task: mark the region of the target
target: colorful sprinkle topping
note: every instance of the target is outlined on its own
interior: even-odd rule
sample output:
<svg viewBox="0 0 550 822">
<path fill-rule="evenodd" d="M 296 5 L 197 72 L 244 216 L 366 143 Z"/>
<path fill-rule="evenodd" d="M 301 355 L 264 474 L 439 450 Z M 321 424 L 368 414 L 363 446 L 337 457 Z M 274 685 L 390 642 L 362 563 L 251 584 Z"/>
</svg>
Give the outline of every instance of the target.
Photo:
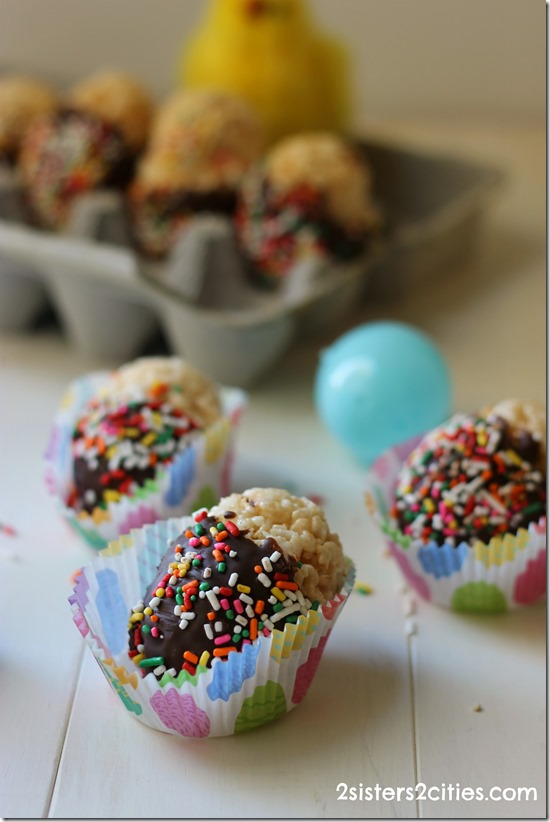
<svg viewBox="0 0 550 822">
<path fill-rule="evenodd" d="M 136 244 L 141 252 L 147 257 L 161 259 L 169 253 L 190 220 L 194 215 L 202 213 L 218 213 L 230 216 L 235 209 L 236 195 L 232 189 L 216 189 L 202 192 L 182 189 L 158 188 L 151 188 L 138 179 L 130 187 L 128 201 L 130 212 L 132 230 Z"/>
<path fill-rule="evenodd" d="M 494 536 L 515 532 L 544 515 L 546 508 L 546 479 L 531 460 L 534 442 L 529 437 L 525 450 L 520 449 L 506 422 L 500 418 L 489 420 L 474 416 L 456 415 L 446 424 L 430 433 L 410 455 L 401 473 L 396 492 L 396 501 L 392 512 L 404 533 L 425 543 L 433 541 L 440 545 L 445 542 L 455 546 L 465 541 L 471 543 L 478 539 L 487 542 Z"/>
<path fill-rule="evenodd" d="M 64 225 L 70 214 L 70 208 L 76 196 L 101 186 L 126 182 L 133 163 L 133 158 L 118 131 L 112 126 L 89 114 L 66 109 L 57 114 L 37 121 L 29 131 L 23 147 L 20 161 L 28 206 L 35 221 L 48 228 L 58 229 Z"/>
<path fill-rule="evenodd" d="M 315 254 L 339 260 L 349 260 L 358 256 L 366 247 L 367 233 L 363 231 L 354 234 L 339 225 L 327 215 L 324 193 L 306 184 L 298 185 L 285 192 L 279 192 L 259 175 L 251 175 L 242 189 L 242 198 L 237 208 L 236 224 L 243 248 L 265 283 L 271 285 L 281 281 L 298 258 L 307 254 Z"/>
<path fill-rule="evenodd" d="M 71 507 L 91 512 L 98 506 L 105 507 L 111 502 L 116 502 L 124 495 L 131 495 L 149 479 L 154 477 L 158 466 L 169 461 L 189 444 L 187 435 L 199 427 L 181 411 L 160 399 L 156 401 L 132 401 L 114 408 L 105 402 L 94 400 L 88 404 L 87 413 L 79 420 L 73 434 L 72 447 L 74 459 L 74 472 L 75 488 L 68 502 Z"/>
<path fill-rule="evenodd" d="M 229 520 L 219 520 L 202 511 L 195 515 L 196 525 L 172 541 L 153 582 L 142 601 L 137 603 L 129 617 L 129 654 L 145 672 L 163 669 L 159 677 L 167 670 L 175 676 L 181 668 L 194 675 L 198 663 L 209 668 L 216 659 L 226 660 L 230 653 L 241 651 L 244 645 L 283 627 L 286 622 L 295 623 L 300 615 L 306 615 L 313 604 L 301 592 L 293 576 L 299 565 L 290 562 L 278 551 L 274 553 L 275 542 L 270 539 L 259 545 L 250 540 Z M 204 533 L 208 544 L 201 545 L 200 552 L 191 545 L 196 533 Z M 227 531 L 222 548 L 213 536 L 221 526 Z M 223 555 L 223 563 L 218 560 L 218 554 Z"/>
</svg>

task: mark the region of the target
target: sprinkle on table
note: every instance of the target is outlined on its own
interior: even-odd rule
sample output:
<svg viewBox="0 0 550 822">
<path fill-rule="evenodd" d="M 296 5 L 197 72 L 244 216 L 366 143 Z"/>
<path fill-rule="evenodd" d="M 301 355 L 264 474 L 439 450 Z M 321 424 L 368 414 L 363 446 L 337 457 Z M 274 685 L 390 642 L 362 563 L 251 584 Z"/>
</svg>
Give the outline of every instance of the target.
<svg viewBox="0 0 550 822">
<path fill-rule="evenodd" d="M 356 582 L 353 589 L 354 592 L 364 596 L 373 594 L 373 588 L 369 585 L 365 583 L 360 582 Z"/>
</svg>

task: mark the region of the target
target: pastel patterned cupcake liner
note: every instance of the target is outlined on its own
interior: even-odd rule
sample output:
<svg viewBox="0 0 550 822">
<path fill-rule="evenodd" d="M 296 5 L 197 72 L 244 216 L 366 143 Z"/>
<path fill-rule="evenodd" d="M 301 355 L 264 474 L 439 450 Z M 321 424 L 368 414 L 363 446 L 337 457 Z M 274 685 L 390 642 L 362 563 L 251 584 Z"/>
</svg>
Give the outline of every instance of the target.
<svg viewBox="0 0 550 822">
<path fill-rule="evenodd" d="M 166 672 L 159 682 L 153 674 L 143 678 L 128 656 L 128 619 L 133 605 L 143 594 L 166 550 L 167 541 L 176 538 L 194 519 L 185 517 L 147 525 L 110 543 L 78 576 L 70 601 L 74 620 L 108 681 L 129 712 L 142 722 L 158 730 L 184 737 L 213 737 L 243 732 L 271 721 L 294 708 L 305 696 L 313 679 L 332 628 L 353 588 L 356 570 L 350 561 L 343 589 L 329 602 L 300 616 L 295 624 L 286 624 L 283 632 L 279 629 L 230 655 L 226 661 L 216 660 L 210 669 L 199 665 L 194 676 L 183 670 L 175 677 Z"/>
<path fill-rule="evenodd" d="M 422 438 L 416 437 L 387 451 L 374 462 L 369 474 L 369 484 L 365 495 L 367 507 L 387 539 L 390 552 L 410 586 L 425 599 L 438 605 L 458 611 L 480 613 L 497 613 L 529 604 L 544 596 L 546 592 L 546 516 L 515 533 L 492 538 L 487 544 L 479 540 L 472 545 L 465 542 L 455 546 L 445 543 L 441 546 L 434 542 L 424 543 L 403 533 L 389 513 L 391 507 L 399 473 L 404 461 Z"/>
<path fill-rule="evenodd" d="M 78 379 L 71 384 L 65 394 L 55 419 L 45 457 L 46 468 L 45 478 L 48 489 L 55 496 L 61 514 L 75 531 L 92 547 L 99 550 L 105 548 L 111 540 L 145 524 L 187 513 L 202 507 L 209 507 L 230 491 L 230 478 L 233 456 L 234 434 L 244 408 L 246 396 L 244 392 L 235 388 L 220 388 L 223 415 L 205 430 L 192 435 L 187 446 L 174 460 L 159 468 L 154 478 L 147 481 L 131 495 L 102 507 L 96 507 L 92 513 L 75 511 L 65 504 L 73 485 L 71 445 L 72 434 L 88 400 L 94 396 L 109 376 L 109 372 L 94 372 Z"/>
</svg>

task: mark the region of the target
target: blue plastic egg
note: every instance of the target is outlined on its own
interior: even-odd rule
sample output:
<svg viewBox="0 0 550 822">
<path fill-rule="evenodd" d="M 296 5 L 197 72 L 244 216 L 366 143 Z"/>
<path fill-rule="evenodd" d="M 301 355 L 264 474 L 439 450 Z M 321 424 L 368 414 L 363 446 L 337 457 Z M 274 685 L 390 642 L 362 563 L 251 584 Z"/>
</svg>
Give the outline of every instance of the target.
<svg viewBox="0 0 550 822">
<path fill-rule="evenodd" d="M 431 340 L 422 332 L 406 324 L 395 322 L 374 322 L 359 326 L 346 333 L 322 352 L 315 379 L 314 396 L 318 414 L 330 432 L 351 450 L 361 464 L 368 465 L 387 448 L 432 428 L 444 421 L 449 416 L 451 404 L 451 384 L 449 370 L 441 354 Z"/>
</svg>

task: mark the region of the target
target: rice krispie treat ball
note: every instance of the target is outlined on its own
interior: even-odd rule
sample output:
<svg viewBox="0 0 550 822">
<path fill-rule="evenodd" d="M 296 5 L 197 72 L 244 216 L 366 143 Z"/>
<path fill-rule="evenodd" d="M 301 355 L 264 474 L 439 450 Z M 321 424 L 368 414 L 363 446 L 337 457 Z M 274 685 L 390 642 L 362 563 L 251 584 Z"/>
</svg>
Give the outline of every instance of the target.
<svg viewBox="0 0 550 822">
<path fill-rule="evenodd" d="M 101 399 L 110 404 L 117 404 L 143 398 L 154 400 L 160 396 L 173 407 L 184 412 L 203 427 L 210 425 L 218 419 L 221 413 L 221 405 L 218 388 L 214 383 L 182 358 L 175 357 L 143 357 L 125 365 L 114 372 L 99 393 Z"/>
<path fill-rule="evenodd" d="M 98 118 L 117 130 L 128 147 L 136 153 L 141 150 L 148 138 L 153 116 L 153 104 L 149 94 L 140 82 L 127 73 L 109 69 L 104 69 L 75 85 L 69 95 L 68 104 L 71 108 Z"/>
<path fill-rule="evenodd" d="M 297 571 L 296 580 L 306 595 L 312 600 L 326 601 L 331 598 L 340 590 L 345 574 L 345 560 L 339 537 L 331 532 L 322 509 L 309 499 L 295 496 L 284 490 L 269 488 L 252 488 L 240 494 L 233 494 L 223 499 L 210 511 L 214 515 L 219 515 L 229 509 L 235 513 L 235 523 L 251 539 L 257 542 L 270 538 L 275 541 L 285 556 L 294 558 L 301 563 L 301 568 Z"/>
<path fill-rule="evenodd" d="M 440 545 L 470 543 L 480 540 L 487 544 L 494 536 L 516 533 L 544 515 L 546 506 L 546 471 L 539 468 L 546 438 L 545 432 L 537 428 L 538 440 L 520 423 L 520 427 L 503 417 L 514 405 L 508 402 L 494 406 L 482 415 L 459 414 L 426 436 L 408 458 L 400 475 L 396 491 L 394 514 L 404 534 L 427 543 L 433 541 Z M 520 413 L 518 402 L 514 420 L 525 420 L 525 413 Z"/>
<path fill-rule="evenodd" d="M 76 424 L 72 439 L 73 476 L 74 484 L 68 505 L 75 510 L 91 513 L 97 508 L 133 495 L 150 480 L 154 479 L 159 469 L 171 462 L 188 447 L 191 438 L 203 432 L 223 414 L 217 387 L 185 362 L 175 358 L 144 358 L 123 367 L 108 380 L 94 398 L 90 400 Z"/>
<path fill-rule="evenodd" d="M 309 500 L 295 497 L 283 490 L 254 488 L 222 499 L 209 511 L 203 510 L 194 515 L 194 523 L 173 540 L 142 600 L 135 605 L 129 619 L 129 655 L 145 674 L 152 672 L 159 680 L 167 672 L 175 676 L 183 669 L 194 675 L 198 666 L 210 667 L 216 659 L 223 661 L 260 637 L 269 637 L 273 630 L 284 630 L 285 623 L 293 623 L 326 602 L 341 590 L 345 575 L 345 561 L 339 538 L 331 532 L 320 508 Z"/>
<path fill-rule="evenodd" d="M 365 249 L 368 239 L 379 225 L 379 213 L 373 201 L 370 170 L 364 156 L 350 143 L 336 134 L 320 132 L 295 136 L 282 141 L 270 152 L 261 168 L 256 168 L 247 175 L 241 188 L 236 224 L 243 250 L 263 280 L 273 284 L 285 277 L 292 266 L 301 257 L 314 254 L 334 260 L 343 261 L 355 258 Z"/>
<path fill-rule="evenodd" d="M 481 414 L 489 420 L 499 418 L 507 424 L 508 434 L 515 448 L 535 462 L 542 471 L 546 474 L 546 437 L 546 409 L 543 404 L 535 401 L 522 401 L 515 399 L 508 399 L 482 409 Z"/>
<path fill-rule="evenodd" d="M 111 541 L 149 523 L 169 520 L 213 504 L 230 489 L 237 429 L 246 403 L 246 395 L 239 389 L 215 383 L 180 357 L 143 357 L 114 371 L 99 371 L 82 375 L 68 386 L 55 416 L 45 456 L 45 481 L 62 515 L 72 528 L 95 550 L 106 548 Z M 166 547 L 165 541 L 150 567 L 155 568 Z"/>
<path fill-rule="evenodd" d="M 75 87 L 69 95 L 66 106 L 55 114 L 37 119 L 26 132 L 19 159 L 19 164 L 28 206 L 32 220 L 43 227 L 56 230 L 62 229 L 68 221 L 76 197 L 100 187 L 124 188 L 132 177 L 138 153 L 142 148 L 148 133 L 152 114 L 152 104 L 145 89 L 126 74 L 111 71 L 99 73 Z"/>
<path fill-rule="evenodd" d="M 382 456 L 372 467 L 376 492 L 366 494 L 367 507 L 376 516 L 388 540 L 388 547 L 410 586 L 426 599 L 457 611 L 481 613 L 496 613 L 535 602 L 546 593 L 546 432 L 544 407 L 537 403 L 517 400 L 506 400 L 487 407 L 476 413 L 457 414 L 421 438 L 403 443 Z"/>
<path fill-rule="evenodd" d="M 253 111 L 237 97 L 216 90 L 178 91 L 161 106 L 156 117 L 148 150 L 138 168 L 136 179 L 131 189 L 129 201 L 136 241 L 142 252 L 151 257 L 161 257 L 168 253 L 191 215 L 202 212 L 230 214 L 235 210 L 236 190 L 246 170 L 259 158 L 263 143 L 261 126 Z"/>
<path fill-rule="evenodd" d="M 241 98 L 225 92 L 203 89 L 176 92 L 160 107 L 153 126 L 150 148 L 152 153 L 178 157 L 181 183 L 194 190 L 209 190 L 219 188 L 235 189 L 248 167 L 259 158 L 264 142 L 262 129 L 256 114 Z"/>
<path fill-rule="evenodd" d="M 4 157 L 11 161 L 15 160 L 23 137 L 27 129 L 37 117 L 53 112 L 58 104 L 57 94 L 46 84 L 33 78 L 22 75 L 9 74 L 0 77 L 0 157 Z"/>
<path fill-rule="evenodd" d="M 284 716 L 303 700 L 315 678 L 335 624 L 352 591 L 355 578 L 354 563 L 342 554 L 339 538 L 330 531 L 322 512 L 314 503 L 274 488 L 253 489 L 237 494 L 217 493 L 215 507 L 205 501 L 185 509 L 195 514 L 164 517 L 163 521 L 136 527 L 99 554 L 79 575 L 70 600 L 73 618 L 111 687 L 132 716 L 156 730 L 193 739 L 244 733 Z"/>
</svg>

